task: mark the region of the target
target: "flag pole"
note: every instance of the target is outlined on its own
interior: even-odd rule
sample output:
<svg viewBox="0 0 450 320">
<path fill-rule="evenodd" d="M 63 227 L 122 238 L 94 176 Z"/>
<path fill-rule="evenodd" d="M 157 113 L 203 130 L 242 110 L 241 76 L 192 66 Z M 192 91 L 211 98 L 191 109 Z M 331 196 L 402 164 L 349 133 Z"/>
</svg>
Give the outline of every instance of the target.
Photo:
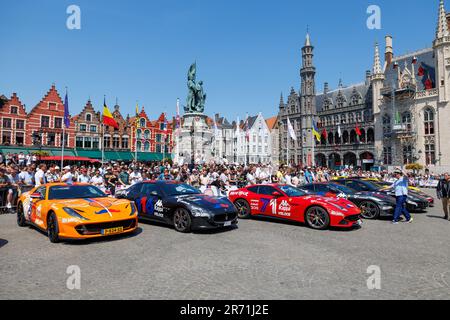
<svg viewBox="0 0 450 320">
<path fill-rule="evenodd" d="M 181 129 L 181 121 L 179 111 L 180 100 L 178 97 L 177 102 L 177 109 L 176 128 L 176 157 L 178 164 L 180 161 L 179 156 L 180 158 L 179 151 L 179 141 Z"/>
<path fill-rule="evenodd" d="M 66 117 L 69 115 L 66 115 L 66 112 L 68 112 L 67 107 L 68 109 L 68 91 L 66 86 L 66 93 L 64 111 L 64 120 L 62 125 L 63 129 L 62 138 L 61 149 L 62 147 L 61 158 L 61 170 L 63 169 L 64 165 L 64 161 L 65 143 L 65 135 L 66 121 Z"/>
<path fill-rule="evenodd" d="M 104 113 L 103 111 L 102 122 L 102 168 L 104 165 L 104 158 L 105 144 L 104 146 L 105 138 L 105 130 L 104 117 Z M 106 104 L 106 94 L 104 97 L 104 108 Z"/>
<path fill-rule="evenodd" d="M 137 133 L 140 121 L 138 112 L 136 115 L 135 128 L 134 132 L 135 138 L 135 158 L 136 164 L 138 161 L 138 140 Z M 138 104 L 139 102 L 137 100 L 136 104 L 137 108 L 137 113 L 139 110 Z"/>
</svg>

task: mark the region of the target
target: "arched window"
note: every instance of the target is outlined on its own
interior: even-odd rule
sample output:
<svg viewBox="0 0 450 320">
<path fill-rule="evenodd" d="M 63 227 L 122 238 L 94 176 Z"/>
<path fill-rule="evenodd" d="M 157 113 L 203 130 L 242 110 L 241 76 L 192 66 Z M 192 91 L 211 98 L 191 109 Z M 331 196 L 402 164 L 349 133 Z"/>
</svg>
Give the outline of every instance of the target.
<svg viewBox="0 0 450 320">
<path fill-rule="evenodd" d="M 348 144 L 349 142 L 349 135 L 348 131 L 344 131 L 343 136 L 343 144 Z"/>
<path fill-rule="evenodd" d="M 433 110 L 431 108 L 427 108 L 424 112 L 424 119 L 425 135 L 434 135 L 435 133 L 435 118 Z"/>
<path fill-rule="evenodd" d="M 331 145 L 333 145 L 335 141 L 334 139 L 334 135 L 333 133 L 329 133 L 328 136 L 328 143 Z"/>
<path fill-rule="evenodd" d="M 355 115 L 352 111 L 350 114 L 349 112 L 349 123 L 354 123 L 355 121 Z"/>
<path fill-rule="evenodd" d="M 347 102 L 346 98 L 345 97 L 342 93 L 341 91 L 338 95 L 337 99 L 336 97 L 336 102 L 337 108 L 341 108 L 345 107 L 345 106 Z"/>
<path fill-rule="evenodd" d="M 404 165 L 410 164 L 413 163 L 413 149 L 411 145 L 408 145 L 403 147 L 403 161 Z"/>
<path fill-rule="evenodd" d="M 144 147 L 144 152 L 149 152 L 150 150 L 150 144 L 147 140 L 147 142 L 145 142 Z"/>
<path fill-rule="evenodd" d="M 142 132 L 139 128 L 137 131 L 137 139 L 142 139 Z"/>
<path fill-rule="evenodd" d="M 144 133 L 144 139 L 146 139 L 146 140 L 150 139 L 150 131 L 148 130 L 147 129 Z"/>
<path fill-rule="evenodd" d="M 335 144 L 337 145 L 341 144 L 341 138 L 338 133 L 335 135 Z"/>
<path fill-rule="evenodd" d="M 410 112 L 404 112 L 402 115 L 402 123 L 405 127 L 406 130 L 411 131 L 412 128 L 411 123 L 412 125 L 411 114 Z"/>
<path fill-rule="evenodd" d="M 357 135 L 355 130 L 352 130 L 350 134 L 350 143 L 353 144 L 357 143 Z"/>
<path fill-rule="evenodd" d="M 329 110 L 333 104 L 332 100 L 330 98 L 326 98 L 324 101 L 324 110 Z"/>
<path fill-rule="evenodd" d="M 143 118 L 141 118 L 140 121 L 140 127 L 145 128 L 146 126 L 146 120 Z"/>
<path fill-rule="evenodd" d="M 366 133 L 364 129 L 359 130 L 361 131 L 360 141 L 363 143 L 366 143 Z"/>
<path fill-rule="evenodd" d="M 367 135 L 367 143 L 373 143 L 375 140 L 375 134 L 374 129 L 370 128 L 369 130 L 368 128 Z"/>
<path fill-rule="evenodd" d="M 88 113 L 87 115 L 86 113 L 86 120 L 87 122 L 91 122 L 92 120 L 92 115 Z"/>
<path fill-rule="evenodd" d="M 138 152 L 141 152 L 142 150 L 142 145 L 141 141 L 138 141 L 137 144 L 137 148 Z"/>
</svg>

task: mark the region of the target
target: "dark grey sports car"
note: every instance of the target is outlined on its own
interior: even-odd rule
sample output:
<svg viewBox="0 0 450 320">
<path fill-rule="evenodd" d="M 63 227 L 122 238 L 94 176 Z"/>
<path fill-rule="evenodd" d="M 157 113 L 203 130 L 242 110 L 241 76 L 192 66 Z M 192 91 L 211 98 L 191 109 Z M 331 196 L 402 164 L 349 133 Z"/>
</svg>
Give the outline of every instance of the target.
<svg viewBox="0 0 450 320">
<path fill-rule="evenodd" d="M 188 185 L 175 182 L 165 181 L 150 181 L 136 184 L 127 189 L 116 192 L 116 198 L 123 198 L 134 201 L 137 207 L 140 219 L 165 223 L 174 226 L 177 231 L 187 233 L 193 230 L 206 229 L 213 229 L 233 226 L 238 223 L 237 209 L 228 199 L 224 198 L 212 197 L 204 195 L 198 190 Z"/>
<path fill-rule="evenodd" d="M 396 204 L 396 200 L 392 197 L 379 192 L 363 191 L 359 192 L 346 186 L 335 183 L 317 183 L 313 184 L 308 184 L 299 188 L 309 193 L 330 197 L 342 197 L 347 199 L 357 205 L 361 210 L 361 216 L 366 219 L 376 219 L 382 216 L 393 216 Z"/>
</svg>

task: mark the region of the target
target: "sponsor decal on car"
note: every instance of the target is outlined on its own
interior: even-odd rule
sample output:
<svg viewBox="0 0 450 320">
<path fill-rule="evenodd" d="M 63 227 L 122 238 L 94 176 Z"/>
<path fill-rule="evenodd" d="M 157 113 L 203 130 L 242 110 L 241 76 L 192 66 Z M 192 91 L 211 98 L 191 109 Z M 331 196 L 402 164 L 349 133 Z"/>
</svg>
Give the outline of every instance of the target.
<svg viewBox="0 0 450 320">
<path fill-rule="evenodd" d="M 248 197 L 249 193 L 250 192 L 242 191 L 232 191 L 231 193 L 230 191 L 230 196 L 239 196 Z"/>
</svg>

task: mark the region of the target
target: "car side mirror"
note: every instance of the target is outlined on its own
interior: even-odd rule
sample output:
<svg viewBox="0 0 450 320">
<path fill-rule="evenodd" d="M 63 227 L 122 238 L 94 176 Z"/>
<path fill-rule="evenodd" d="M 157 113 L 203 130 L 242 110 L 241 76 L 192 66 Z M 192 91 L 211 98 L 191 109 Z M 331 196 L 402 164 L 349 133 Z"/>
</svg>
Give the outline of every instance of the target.
<svg viewBox="0 0 450 320">
<path fill-rule="evenodd" d="M 149 194 L 152 196 L 160 198 L 160 196 L 157 191 L 153 191 Z"/>
<path fill-rule="evenodd" d="M 279 192 L 276 191 L 272 193 L 272 196 L 277 197 L 282 197 L 282 194 Z"/>
</svg>

